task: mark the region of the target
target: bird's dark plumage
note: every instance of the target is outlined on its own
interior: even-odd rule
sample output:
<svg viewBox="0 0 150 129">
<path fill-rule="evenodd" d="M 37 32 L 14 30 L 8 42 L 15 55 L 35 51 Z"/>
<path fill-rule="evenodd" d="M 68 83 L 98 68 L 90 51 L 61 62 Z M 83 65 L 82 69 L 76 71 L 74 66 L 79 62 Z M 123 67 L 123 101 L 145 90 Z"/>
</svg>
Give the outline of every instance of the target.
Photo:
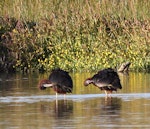
<svg viewBox="0 0 150 129">
<path fill-rule="evenodd" d="M 90 84 L 92 84 L 96 86 L 102 90 L 106 90 L 104 91 L 109 92 L 111 93 L 113 91 L 117 91 L 117 89 L 122 89 L 122 88 L 119 77 L 117 73 L 118 72 L 116 72 L 112 69 L 110 68 L 106 68 L 108 69 L 105 69 L 98 71 L 99 72 L 92 77 L 85 80 L 84 85 L 87 86 Z"/>
<path fill-rule="evenodd" d="M 69 73 L 65 71 L 60 69 L 53 69 L 51 73 L 48 80 L 42 80 L 39 84 L 39 88 L 42 90 L 46 89 L 46 87 L 50 87 L 54 89 L 54 91 L 56 91 L 58 93 L 62 94 L 71 93 L 73 88 L 73 84 L 71 76 L 68 74 Z"/>
</svg>

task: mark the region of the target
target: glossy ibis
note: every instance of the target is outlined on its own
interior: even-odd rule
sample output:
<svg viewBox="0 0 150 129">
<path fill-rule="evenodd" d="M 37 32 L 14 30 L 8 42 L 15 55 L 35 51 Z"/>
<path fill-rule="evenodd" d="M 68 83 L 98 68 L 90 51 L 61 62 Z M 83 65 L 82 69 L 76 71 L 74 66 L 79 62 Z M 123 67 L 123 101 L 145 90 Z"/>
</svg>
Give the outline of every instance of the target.
<svg viewBox="0 0 150 129">
<path fill-rule="evenodd" d="M 49 79 L 47 79 L 41 80 L 38 87 L 42 90 L 44 90 L 49 87 L 49 88 L 53 88 L 56 93 L 56 97 L 57 97 L 57 93 L 61 94 L 72 93 L 73 86 L 73 82 L 71 76 L 68 74 L 69 73 L 63 70 L 58 68 L 59 69 L 56 69 L 52 70 L 49 76 Z"/>
<path fill-rule="evenodd" d="M 94 84 L 93 85 L 98 87 L 100 89 L 105 91 L 105 93 L 107 98 L 109 93 L 111 96 L 112 91 L 117 91 L 117 89 L 122 89 L 122 88 L 119 77 L 116 71 L 115 72 L 112 68 L 108 68 L 106 69 L 105 69 L 98 71 L 98 73 L 94 75 L 92 76 L 94 77 L 89 78 L 84 81 L 84 85 L 87 86 L 90 84 Z"/>
</svg>

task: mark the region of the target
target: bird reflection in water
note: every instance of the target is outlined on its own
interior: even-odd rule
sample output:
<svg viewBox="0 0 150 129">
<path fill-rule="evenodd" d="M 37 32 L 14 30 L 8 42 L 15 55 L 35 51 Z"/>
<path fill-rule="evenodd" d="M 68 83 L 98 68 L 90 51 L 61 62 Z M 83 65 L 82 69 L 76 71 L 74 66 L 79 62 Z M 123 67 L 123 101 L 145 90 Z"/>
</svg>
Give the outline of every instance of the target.
<svg viewBox="0 0 150 129">
<path fill-rule="evenodd" d="M 73 110 L 73 101 L 71 100 L 67 100 L 59 99 L 61 100 L 57 100 L 49 104 L 52 104 L 50 105 L 42 104 L 41 106 L 41 110 L 42 112 L 50 115 L 51 116 L 58 118 L 67 118 L 72 114 Z"/>
<path fill-rule="evenodd" d="M 70 116 L 71 113 L 72 115 L 73 109 L 73 103 L 70 99 L 70 101 L 66 100 L 58 100 L 56 105 L 55 106 L 55 116 L 58 117 L 66 117 Z"/>
<path fill-rule="evenodd" d="M 113 97 L 114 98 L 110 98 L 106 100 L 106 97 L 104 101 L 102 101 L 102 108 L 103 114 L 110 114 L 108 115 L 113 114 L 111 115 L 115 114 L 119 113 L 119 112 L 121 109 L 121 105 L 122 101 L 121 98 Z"/>
<path fill-rule="evenodd" d="M 119 126 L 119 122 L 120 124 L 122 120 L 121 110 L 122 106 L 122 102 L 121 98 L 120 98 L 112 97 L 114 98 L 109 98 L 106 102 L 105 98 L 102 98 L 102 101 L 100 103 L 100 107 L 99 111 L 100 110 L 99 114 L 96 115 L 98 116 L 93 119 L 98 119 L 102 121 L 99 121 L 100 126 L 101 125 L 105 125 L 106 126 L 111 124 L 113 126 L 114 123 L 118 123 L 118 124 L 114 126 L 120 127 Z M 109 125 L 108 129 L 110 127 Z"/>
</svg>

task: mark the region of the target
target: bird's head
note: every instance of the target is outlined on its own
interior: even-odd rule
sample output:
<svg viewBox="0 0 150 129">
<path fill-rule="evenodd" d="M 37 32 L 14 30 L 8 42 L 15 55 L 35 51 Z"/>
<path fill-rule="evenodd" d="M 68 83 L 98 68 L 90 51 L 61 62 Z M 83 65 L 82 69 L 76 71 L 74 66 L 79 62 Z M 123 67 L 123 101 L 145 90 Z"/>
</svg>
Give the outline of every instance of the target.
<svg viewBox="0 0 150 129">
<path fill-rule="evenodd" d="M 49 84 L 49 80 L 44 79 L 40 81 L 38 85 L 39 89 L 41 90 L 45 90 L 47 88 L 43 86 L 45 85 L 43 84 Z"/>
<path fill-rule="evenodd" d="M 88 86 L 89 84 L 93 83 L 93 82 L 91 78 L 89 78 L 84 81 L 84 86 Z"/>
</svg>

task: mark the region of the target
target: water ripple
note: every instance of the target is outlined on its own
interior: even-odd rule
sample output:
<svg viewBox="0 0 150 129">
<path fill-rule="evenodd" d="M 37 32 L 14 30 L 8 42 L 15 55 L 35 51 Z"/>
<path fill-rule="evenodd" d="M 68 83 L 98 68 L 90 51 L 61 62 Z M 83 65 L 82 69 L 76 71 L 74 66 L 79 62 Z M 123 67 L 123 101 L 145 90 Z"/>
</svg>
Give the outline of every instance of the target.
<svg viewBox="0 0 150 129">
<path fill-rule="evenodd" d="M 54 95 L 39 95 L 37 96 L 33 95 L 31 96 L 12 96 L 0 97 L 0 102 L 3 103 L 19 102 L 20 103 L 24 102 L 27 103 L 33 103 L 43 101 L 52 101 L 56 100 L 56 96 Z M 129 101 L 137 99 L 150 99 L 150 93 L 132 93 L 130 94 L 114 94 L 113 93 L 112 98 L 115 97 L 121 98 L 124 101 Z M 78 101 L 82 101 L 90 99 L 99 98 L 104 98 L 105 96 L 105 94 L 79 94 L 81 95 L 69 94 L 71 95 L 67 95 L 66 94 L 65 99 L 69 100 Z M 64 99 L 64 96 L 62 95 L 58 95 L 57 99 L 59 100 Z"/>
</svg>

